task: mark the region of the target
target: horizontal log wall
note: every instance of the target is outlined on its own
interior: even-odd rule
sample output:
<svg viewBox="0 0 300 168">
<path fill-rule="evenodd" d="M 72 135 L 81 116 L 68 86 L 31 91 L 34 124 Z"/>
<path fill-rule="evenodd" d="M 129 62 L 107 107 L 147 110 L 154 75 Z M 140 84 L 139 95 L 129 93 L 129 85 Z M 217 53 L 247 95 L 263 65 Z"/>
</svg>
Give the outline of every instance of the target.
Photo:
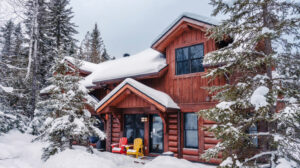
<svg viewBox="0 0 300 168">
<path fill-rule="evenodd" d="M 208 132 L 206 129 L 214 125 L 215 124 L 216 124 L 215 122 L 208 120 L 203 120 L 204 136 L 203 134 L 204 140 L 204 149 L 203 153 L 204 152 L 209 149 L 215 147 L 218 142 L 220 141 L 218 140 L 217 140 L 212 132 Z M 221 162 L 222 155 L 220 154 L 219 153 L 218 158 L 211 159 L 209 162 L 211 163 L 218 164 Z"/>
<path fill-rule="evenodd" d="M 178 156 L 178 145 L 179 141 L 178 130 L 178 115 L 175 113 L 171 114 L 170 113 L 167 117 L 168 124 L 168 130 L 167 128 L 168 134 L 168 141 L 169 139 L 168 146 L 168 151 L 169 151 L 173 152 L 176 157 Z"/>
<path fill-rule="evenodd" d="M 112 121 L 112 143 L 119 143 L 119 140 L 121 136 L 120 134 L 121 130 L 121 127 L 117 119 L 115 118 L 113 118 Z"/>
</svg>

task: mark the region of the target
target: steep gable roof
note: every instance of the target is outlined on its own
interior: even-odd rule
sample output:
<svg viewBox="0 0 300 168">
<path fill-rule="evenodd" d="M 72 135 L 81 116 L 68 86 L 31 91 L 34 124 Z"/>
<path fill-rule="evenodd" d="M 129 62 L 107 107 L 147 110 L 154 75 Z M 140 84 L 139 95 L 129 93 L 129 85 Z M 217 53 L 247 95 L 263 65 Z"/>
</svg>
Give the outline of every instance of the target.
<svg viewBox="0 0 300 168">
<path fill-rule="evenodd" d="M 110 104 L 113 100 L 119 96 L 127 89 L 131 90 L 131 91 L 140 96 L 143 97 L 149 102 L 154 105 L 159 109 L 164 112 L 168 109 L 180 109 L 179 107 L 172 99 L 169 95 L 161 91 L 159 91 L 143 84 L 133 79 L 129 78 L 127 78 L 102 99 L 97 105 L 95 110 L 98 112 L 102 111 L 102 110 Z"/>
<path fill-rule="evenodd" d="M 167 43 L 171 40 L 167 41 L 165 40 L 167 39 L 171 39 L 170 37 L 175 35 L 182 31 L 188 26 L 199 29 L 205 28 L 209 28 L 220 24 L 220 22 L 212 18 L 195 14 L 191 13 L 184 13 L 181 15 L 166 28 L 154 41 L 151 46 L 152 48 L 164 53 L 164 51 L 166 44 L 163 43 Z"/>
</svg>

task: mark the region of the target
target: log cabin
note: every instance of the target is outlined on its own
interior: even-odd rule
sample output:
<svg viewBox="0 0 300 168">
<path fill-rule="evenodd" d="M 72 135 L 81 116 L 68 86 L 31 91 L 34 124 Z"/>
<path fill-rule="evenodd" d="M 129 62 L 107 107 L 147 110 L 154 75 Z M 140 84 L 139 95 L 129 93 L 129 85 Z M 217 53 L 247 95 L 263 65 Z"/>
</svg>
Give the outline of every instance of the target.
<svg viewBox="0 0 300 168">
<path fill-rule="evenodd" d="M 90 94 L 99 100 L 95 109 L 92 113 L 100 117 L 105 124 L 104 129 L 107 136 L 106 141 L 106 150 L 111 152 L 111 143 L 118 143 L 121 137 L 127 137 L 129 142 L 132 143 L 134 138 L 142 138 L 144 145 L 144 154 L 150 156 L 156 156 L 164 152 L 171 151 L 176 157 L 199 162 L 207 162 L 200 157 L 206 150 L 216 145 L 219 141 L 214 138 L 213 134 L 202 129 L 214 125 L 214 122 L 199 118 L 195 112 L 213 107 L 218 103 L 211 99 L 212 95 L 205 90 L 205 87 L 225 85 L 227 81 L 225 77 L 221 77 L 210 82 L 209 79 L 204 77 L 209 69 L 214 67 L 203 62 L 203 59 L 207 53 L 216 50 L 220 47 L 214 40 L 210 39 L 206 36 L 206 30 L 219 23 L 212 19 L 189 13 L 185 13 L 179 17 L 160 35 L 155 40 L 149 49 L 135 55 L 130 56 L 108 61 L 98 64 L 84 62 L 79 69 L 81 73 L 85 78 L 82 82 L 84 86 L 92 90 Z M 218 159 L 213 159 L 208 162 L 218 164 L 222 160 Z M 67 62 L 72 64 L 72 58 L 66 58 Z"/>
</svg>

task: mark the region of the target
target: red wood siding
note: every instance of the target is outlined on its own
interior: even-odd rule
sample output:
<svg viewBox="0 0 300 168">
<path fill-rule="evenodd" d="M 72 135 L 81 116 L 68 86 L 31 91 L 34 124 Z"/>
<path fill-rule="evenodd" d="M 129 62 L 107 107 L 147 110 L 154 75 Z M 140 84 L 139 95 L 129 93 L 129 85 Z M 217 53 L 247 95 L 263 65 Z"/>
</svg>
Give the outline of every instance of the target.
<svg viewBox="0 0 300 168">
<path fill-rule="evenodd" d="M 199 140 L 199 149 L 188 149 L 183 147 L 183 113 L 188 112 L 196 112 L 202 109 L 212 108 L 218 102 L 206 101 L 208 96 L 211 100 L 211 95 L 202 87 L 206 87 L 224 85 L 226 82 L 224 76 L 216 79 L 209 83 L 209 79 L 204 77 L 209 69 L 205 68 L 205 72 L 194 73 L 182 75 L 175 75 L 175 49 L 197 44 L 204 43 L 204 53 L 206 54 L 216 49 L 215 44 L 213 40 L 209 40 L 205 37 L 205 33 L 199 30 L 193 29 L 187 29 L 187 31 L 180 33 L 167 47 L 165 53 L 168 66 L 168 71 L 160 78 L 138 80 L 148 86 L 166 93 L 180 106 L 180 116 L 176 113 L 167 113 L 166 118 L 165 147 L 165 151 L 172 151 L 177 156 L 194 161 L 205 161 L 200 159 L 200 156 L 208 149 L 215 146 L 218 141 L 214 138 L 213 134 L 203 130 L 203 126 L 208 127 L 215 123 L 199 118 L 199 130 L 198 134 Z M 134 94 L 130 94 L 124 99 L 116 104 L 116 108 L 122 109 L 123 114 L 145 113 L 150 114 L 149 108 L 151 105 L 140 97 Z M 112 119 L 111 139 L 112 143 L 117 143 L 122 133 L 120 125 L 116 119 Z M 145 127 L 145 147 L 148 145 L 149 132 L 146 130 L 150 128 Z M 209 162 L 212 163 L 219 163 L 221 159 L 214 159 Z M 144 111 L 136 108 L 142 108 L 146 111 Z M 146 154 L 148 154 L 148 150 L 146 150 Z"/>
<path fill-rule="evenodd" d="M 175 155 L 178 156 L 178 147 L 179 143 L 178 128 L 178 115 L 176 113 L 172 113 L 167 116 L 168 118 L 168 147 L 168 151 L 174 152 Z"/>
<path fill-rule="evenodd" d="M 112 143 L 119 143 L 121 128 L 119 123 L 117 119 L 115 118 L 113 118 L 112 121 Z"/>
<path fill-rule="evenodd" d="M 168 66 L 168 71 L 163 77 L 149 80 L 142 80 L 141 82 L 149 86 L 162 91 L 170 95 L 176 103 L 180 106 L 182 111 L 189 111 L 196 108 L 196 111 L 203 109 L 212 107 L 215 103 L 210 101 L 208 103 L 205 99 L 209 96 L 211 99 L 211 96 L 204 87 L 224 85 L 226 82 L 224 77 L 218 78 L 209 83 L 209 78 L 204 77 L 209 69 L 205 68 L 205 72 L 194 73 L 181 75 L 175 75 L 175 49 L 184 47 L 201 43 L 204 43 L 204 53 L 206 54 L 216 49 L 215 44 L 213 40 L 209 40 L 205 37 L 205 33 L 199 30 L 192 29 L 188 31 L 184 32 L 180 35 L 172 42 L 169 45 L 166 49 L 166 53 L 165 53 Z"/>
<path fill-rule="evenodd" d="M 135 94 L 131 94 L 125 98 L 124 101 L 120 102 L 117 106 L 119 108 L 133 108 L 144 107 L 148 107 L 150 106 L 149 103 L 142 99 L 136 95 Z"/>
</svg>

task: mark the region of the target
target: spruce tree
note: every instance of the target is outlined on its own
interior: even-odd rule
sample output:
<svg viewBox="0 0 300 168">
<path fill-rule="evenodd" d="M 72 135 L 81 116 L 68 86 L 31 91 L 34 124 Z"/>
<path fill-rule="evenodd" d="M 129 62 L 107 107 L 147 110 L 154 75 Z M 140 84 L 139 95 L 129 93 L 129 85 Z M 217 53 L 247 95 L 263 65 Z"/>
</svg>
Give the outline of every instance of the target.
<svg viewBox="0 0 300 168">
<path fill-rule="evenodd" d="M 53 39 L 54 37 L 54 43 L 58 52 L 58 50 L 62 50 L 67 53 L 68 53 L 68 48 L 76 41 L 73 36 L 78 33 L 75 29 L 76 26 L 71 20 L 73 17 L 72 7 L 68 7 L 70 2 L 69 0 L 51 0 L 49 3 L 49 13 L 50 35 Z"/>
<path fill-rule="evenodd" d="M 50 28 L 51 23 L 50 22 L 50 18 L 48 9 L 49 3 L 44 0 L 29 0 L 26 5 L 28 10 L 25 12 L 26 20 L 25 18 L 26 33 L 28 38 L 26 43 L 30 43 L 30 40 L 36 39 L 38 44 L 37 45 L 37 56 L 35 60 L 31 59 L 31 60 L 36 62 L 36 71 L 38 82 L 40 86 L 38 88 L 44 87 L 46 80 L 49 76 L 49 68 L 54 64 L 54 58 L 57 54 L 56 46 L 55 46 L 53 37 L 51 37 Z M 37 17 L 37 33 L 34 35 L 32 34 L 34 30 L 33 27 L 35 17 Z M 33 50 L 33 45 L 31 45 L 31 48 L 27 47 L 27 55 L 31 54 L 30 53 L 30 49 Z M 37 10 L 37 14 L 35 14 L 35 10 Z"/>
<path fill-rule="evenodd" d="M 1 42 L 3 46 L 2 49 L 1 54 L 0 61 L 8 63 L 10 63 L 12 54 L 13 36 L 14 28 L 15 26 L 12 20 L 10 20 L 2 27 L 1 28 L 1 35 L 2 39 Z"/>
<path fill-rule="evenodd" d="M 39 138 L 49 141 L 49 145 L 44 149 L 43 158 L 46 161 L 50 156 L 55 154 L 68 148 L 72 148 L 72 142 L 75 141 L 80 144 L 88 146 L 87 140 L 89 136 L 98 136 L 102 139 L 104 138 L 104 134 L 99 129 L 94 126 L 94 121 L 91 117 L 90 112 L 86 109 L 86 105 L 89 105 L 93 107 L 90 100 L 87 96 L 87 89 L 79 84 L 79 81 L 83 78 L 79 76 L 79 72 L 68 66 L 61 57 L 55 58 L 55 64 L 51 71 L 53 73 L 53 77 L 49 78 L 49 83 L 51 84 L 49 87 L 49 98 L 39 102 L 38 107 L 42 107 L 38 112 L 46 124 L 42 134 Z M 75 65 L 81 65 L 77 60 Z M 89 147 L 87 149 L 91 150 Z"/>
<path fill-rule="evenodd" d="M 28 121 L 29 122 L 28 118 L 23 115 L 17 111 L 8 104 L 7 103 L 6 99 L 8 99 L 11 95 L 13 93 L 9 93 L 5 92 L 0 86 L 0 135 L 9 131 L 13 129 L 17 129 L 22 132 L 24 132 L 26 129 Z"/>
<path fill-rule="evenodd" d="M 98 29 L 98 25 L 96 23 L 95 26 L 91 34 L 91 53 L 90 58 L 91 56 L 91 62 L 96 63 L 98 63 L 103 62 L 108 60 L 109 58 L 106 51 L 102 38 Z"/>
<path fill-rule="evenodd" d="M 218 26 L 214 27 L 207 32 L 209 36 L 219 42 L 233 37 L 233 42 L 227 46 L 205 56 L 204 62 L 220 67 L 210 70 L 207 76 L 213 79 L 222 76 L 227 78 L 228 82 L 227 85 L 210 87 L 209 89 L 212 94 L 215 93 L 214 99 L 220 102 L 214 108 L 200 111 L 200 115 L 205 118 L 219 123 L 208 129 L 213 132 L 218 139 L 222 140 L 217 146 L 206 151 L 203 157 L 209 159 L 216 156 L 222 151 L 223 161 L 220 167 L 238 167 L 253 166 L 257 167 L 260 164 L 267 164 L 273 168 L 281 162 L 280 158 L 288 158 L 285 160 L 294 160 L 299 164 L 299 157 L 291 157 L 294 156 L 299 156 L 298 151 L 291 156 L 283 153 L 288 149 L 293 147 L 287 143 L 287 139 L 295 145 L 299 144 L 299 135 L 294 127 L 294 131 L 289 138 L 284 134 L 291 125 L 287 124 L 299 119 L 299 32 L 300 28 L 299 15 L 300 8 L 299 4 L 294 1 L 270 0 L 235 0 L 231 1 L 219 0 L 211 0 L 211 3 L 215 8 L 212 15 L 226 14 L 230 17 L 224 21 Z M 286 107 L 282 110 L 280 110 L 279 105 L 285 99 Z M 258 127 L 257 133 L 252 129 Z M 278 125 L 282 121 L 288 121 Z M 290 64 L 286 64 L 288 59 Z M 285 67 L 283 72 L 281 67 Z M 277 115 L 276 110 L 280 111 Z M 291 108 L 295 110 L 286 110 Z"/>
<path fill-rule="evenodd" d="M 91 33 L 88 31 L 85 36 L 81 43 L 79 54 L 80 59 L 83 60 L 90 62 L 97 63 L 103 62 L 111 59 L 107 52 L 99 30 L 97 24 L 95 24 L 95 26 Z"/>
<path fill-rule="evenodd" d="M 79 57 L 79 59 L 84 60 L 90 62 L 91 62 L 91 36 L 90 32 L 88 31 L 85 36 L 81 43 Z"/>
<path fill-rule="evenodd" d="M 15 26 L 11 19 L 6 24 L 2 29 L 3 45 L 2 47 L 3 55 L 4 56 L 2 61 L 0 61 L 0 85 L 7 86 L 14 88 L 14 92 L 6 93 L 8 92 L 2 92 L 0 98 L 1 105 L 6 108 L 12 116 L 16 116 L 20 114 L 25 114 L 24 107 L 26 107 L 23 100 L 26 99 L 26 95 L 22 94 L 26 91 L 20 88 L 24 87 L 20 79 L 24 77 L 24 69 L 26 65 L 27 60 L 24 54 L 24 45 L 23 43 L 24 39 L 23 34 L 20 23 Z M 3 110 L 4 114 L 7 110 Z"/>
<path fill-rule="evenodd" d="M 27 68 L 27 72 L 24 80 L 23 81 L 24 85 L 24 89 L 28 91 L 26 97 L 28 99 L 26 105 L 28 115 L 29 113 L 33 118 L 33 113 L 35 109 L 37 94 L 41 88 L 46 87 L 46 80 L 50 75 L 49 70 L 54 63 L 54 59 L 57 54 L 57 52 L 55 44 L 54 39 L 51 35 L 51 26 L 49 12 L 48 8 L 49 4 L 48 1 L 42 0 L 30 0 L 26 2 L 26 10 L 24 14 L 26 18 L 24 22 L 25 23 L 27 38 L 25 42 L 27 43 L 26 54 L 28 58 Z"/>
<path fill-rule="evenodd" d="M 26 58 L 24 48 L 24 36 L 22 30 L 21 23 L 20 23 L 18 24 L 17 24 L 14 30 L 13 35 L 12 53 L 13 57 L 12 58 L 12 62 L 11 64 L 17 67 L 24 68 L 26 66 L 26 62 L 25 60 Z"/>
</svg>

